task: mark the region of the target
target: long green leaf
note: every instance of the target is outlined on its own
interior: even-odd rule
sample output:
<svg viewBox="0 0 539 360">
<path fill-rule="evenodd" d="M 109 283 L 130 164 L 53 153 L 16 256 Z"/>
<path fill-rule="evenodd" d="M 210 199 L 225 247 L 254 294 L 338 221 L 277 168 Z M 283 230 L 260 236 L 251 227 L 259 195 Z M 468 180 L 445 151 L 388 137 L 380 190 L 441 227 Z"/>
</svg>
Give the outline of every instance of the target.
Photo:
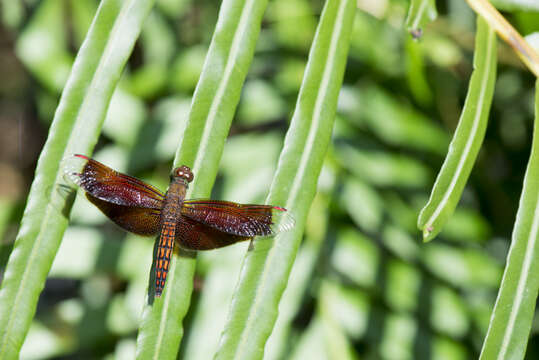
<svg viewBox="0 0 539 360">
<path fill-rule="evenodd" d="M 193 198 L 208 197 L 216 177 L 223 148 L 236 107 L 239 101 L 242 86 L 254 54 L 263 15 L 268 0 L 225 0 L 222 4 L 217 24 L 198 85 L 195 92 L 187 126 L 180 143 L 174 165 L 184 164 L 191 167 L 195 176 L 186 196 Z M 191 254 L 181 254 L 173 257 L 166 285 L 162 296 L 154 300 L 150 294 L 144 310 L 142 324 L 137 340 L 137 358 L 168 359 L 175 359 L 183 333 L 182 321 L 189 308 L 195 265 L 195 257 Z"/>
<path fill-rule="evenodd" d="M 539 2 L 535 1 L 523 0 L 492 0 L 491 3 L 497 8 L 501 10 L 508 11 L 539 11 Z"/>
<path fill-rule="evenodd" d="M 37 301 L 67 225 L 73 196 L 65 197 L 57 187 L 62 181 L 63 171 L 60 166 L 61 160 L 72 153 L 90 153 L 96 142 L 114 89 L 141 29 L 142 24 L 153 4 L 153 0 L 103 0 L 100 5 L 93 23 L 76 59 L 53 120 L 45 146 L 41 153 L 20 229 L 6 269 L 0 292 L 0 359 L 12 359 L 17 357 L 36 309 Z"/>
<path fill-rule="evenodd" d="M 468 91 L 463 110 L 446 158 L 436 180 L 428 202 L 419 215 L 418 226 L 423 232 L 423 241 L 430 241 L 438 234 L 453 212 L 457 205 L 478 153 L 484 137 L 494 90 L 496 71 L 496 37 L 495 33 L 482 18 L 478 16 L 477 23 L 476 46 L 474 57 L 474 70 L 472 74 Z"/>
<path fill-rule="evenodd" d="M 322 193 L 323 190 L 319 188 L 311 206 L 305 230 L 305 239 L 296 257 L 295 262 L 290 274 L 287 287 L 284 292 L 279 307 L 279 313 L 273 330 L 266 344 L 266 350 L 264 354 L 264 359 L 269 360 L 286 358 L 293 325 L 293 319 L 300 309 L 306 293 L 310 290 L 308 287 L 315 271 L 324 239 L 328 236 L 329 213 L 327 210 L 330 205 L 331 193 L 330 193 L 335 183 L 331 182 L 330 189 L 324 189 L 326 193 Z"/>
<path fill-rule="evenodd" d="M 255 242 L 253 251 L 247 253 L 243 264 L 238 287 L 233 298 L 228 320 L 220 341 L 220 346 L 216 355 L 216 359 L 255 359 L 262 358 L 266 341 L 272 331 L 277 315 L 278 305 L 286 285 L 295 256 L 301 240 L 306 217 L 315 193 L 318 177 L 330 138 L 335 116 L 337 100 L 343 77 L 348 51 L 354 15 L 355 2 L 351 0 L 328 0 L 325 5 L 311 50 L 308 63 L 291 125 L 286 137 L 284 147 L 267 202 L 273 204 L 285 206 L 296 219 L 296 226 L 292 231 L 280 234 L 272 240 L 261 240 Z"/>
<path fill-rule="evenodd" d="M 525 177 L 510 248 L 504 274 L 481 354 L 480 359 L 523 359 L 526 353 L 526 348 L 531 327 L 534 316 L 539 287 L 539 185 L 537 181 L 539 177 L 539 81 L 537 79 L 535 93 L 535 119 L 531 154 Z"/>
<path fill-rule="evenodd" d="M 428 23 L 434 20 L 437 16 L 437 12 L 435 2 L 435 0 L 411 0 L 410 6 L 407 17 L 406 22 L 406 26 L 407 30 L 411 33 L 414 38 L 418 38 L 421 37 L 423 27 Z"/>
</svg>

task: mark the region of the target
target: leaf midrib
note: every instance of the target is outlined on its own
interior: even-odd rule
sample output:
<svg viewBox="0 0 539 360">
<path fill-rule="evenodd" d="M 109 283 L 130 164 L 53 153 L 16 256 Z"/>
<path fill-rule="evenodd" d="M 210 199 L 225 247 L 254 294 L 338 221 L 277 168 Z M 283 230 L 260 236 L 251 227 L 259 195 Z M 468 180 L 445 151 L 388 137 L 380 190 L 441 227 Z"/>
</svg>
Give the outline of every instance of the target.
<svg viewBox="0 0 539 360">
<path fill-rule="evenodd" d="M 321 109 L 323 102 L 329 89 L 327 85 L 330 80 L 332 67 L 327 65 L 335 62 L 336 53 L 336 49 L 342 30 L 344 10 L 348 1 L 344 0 L 340 2 L 340 7 L 335 22 L 335 30 L 331 36 L 329 54 L 324 67 L 324 72 L 315 103 L 314 116 L 311 124 L 311 130 L 308 136 L 305 149 L 302 153 L 300 164 L 288 197 L 287 205 L 295 199 L 299 193 L 300 181 L 304 176 L 309 158 L 308 154 L 311 154 L 316 138 L 317 130 L 320 126 L 321 118 Z M 245 351 L 247 336 L 243 335 L 251 333 L 250 329 L 254 326 L 255 321 L 254 316 L 262 298 L 261 293 L 261 287 L 258 286 L 255 293 L 253 304 L 246 320 L 246 324 L 242 334 L 240 342 L 234 355 L 241 354 L 237 358 L 241 359 Z M 264 284 L 269 272 L 268 263 L 272 263 L 272 259 L 278 255 L 275 245 L 270 248 L 267 259 L 265 262 L 260 283 Z M 308 74 L 308 68 L 305 73 Z"/>
<path fill-rule="evenodd" d="M 506 358 L 507 351 L 509 350 L 509 345 L 521 304 L 523 300 L 523 296 L 530 271 L 534 253 L 533 249 L 535 248 L 538 234 L 539 232 L 539 212 L 535 211 L 533 219 L 532 227 L 527 240 L 526 252 L 521 269 L 519 280 L 514 301 L 514 305 L 512 306 L 507 325 L 504 332 L 502 343 L 497 359 L 501 360 Z M 537 196 L 535 209 L 537 210 L 537 204 L 539 204 L 539 196 Z"/>
<path fill-rule="evenodd" d="M 199 149 L 204 149 L 208 146 L 218 113 L 218 109 L 223 100 L 227 86 L 230 81 L 236 61 L 240 53 L 243 35 L 248 25 L 249 14 L 251 13 L 255 0 L 248 0 L 243 10 L 236 28 L 228 56 L 226 62 L 224 74 L 220 81 L 215 95 L 212 100 L 200 142 Z M 164 338 L 166 319 L 170 302 L 171 291 L 167 291 L 165 295 L 165 299 L 161 316 L 159 330 L 156 343 L 156 348 L 153 359 L 158 359 L 162 342 Z M 193 167 L 195 169 L 202 167 L 203 156 L 199 156 L 200 152 L 198 152 Z M 172 277 L 168 280 L 169 284 L 173 283 L 174 270 L 172 272 Z M 174 266 L 177 266 L 176 261 Z"/>
<path fill-rule="evenodd" d="M 15 299 L 8 321 L 2 342 L 0 348 L 0 359 L 4 353 L 4 351 L 7 347 L 6 345 L 15 315 L 18 314 L 17 308 L 20 303 L 19 300 L 24 290 L 28 275 L 34 267 L 26 265 L 24 268 L 21 282 L 16 292 Z M 54 208 L 49 201 L 45 207 L 45 213 L 39 229 L 38 236 L 36 240 L 33 244 L 27 264 L 32 264 L 36 256 L 37 249 L 39 249 L 44 235 L 44 226 L 48 225 L 48 221 Z M 136 0 L 131 0 L 130 4 L 126 7 L 122 7 L 114 24 L 111 30 L 109 39 L 114 39 L 118 31 L 117 29 L 125 16 L 131 8 Z M 97 67 L 94 74 L 98 74 L 108 59 L 107 54 L 111 55 L 112 51 L 107 51 L 115 41 L 111 41 L 106 44 L 105 50 Z M 52 187 L 46 194 L 50 200 L 55 189 L 54 184 L 59 184 L 60 171 L 59 166 Z M 91 90 L 99 87 L 95 83 L 99 79 L 94 76 L 90 84 L 89 83 L 87 94 L 92 92 Z M 78 118 L 84 103 L 88 97 L 85 97 L 77 111 L 75 118 Z M 62 155 L 66 156 L 66 150 Z M 74 124 L 71 129 L 75 126 Z"/>
<path fill-rule="evenodd" d="M 428 0 L 423 0 L 425 1 L 421 1 L 421 2 L 418 9 L 416 19 L 412 25 L 412 28 L 417 29 L 419 26 L 419 24 L 423 15 L 422 15 L 425 10 L 426 9 L 428 4 Z"/>
<path fill-rule="evenodd" d="M 225 91 L 232 75 L 234 67 L 241 51 L 243 34 L 248 27 L 249 14 L 250 14 L 256 0 L 247 0 L 239 20 L 238 25 L 235 30 L 234 35 L 228 56 L 226 61 L 226 65 L 224 70 L 224 74 L 219 83 L 216 93 L 212 100 L 204 128 L 199 147 L 200 149 L 204 149 L 207 147 L 211 137 L 212 129 L 217 118 L 219 105 L 221 104 L 225 95 Z M 193 168 L 198 169 L 202 166 L 203 156 L 198 156 L 199 152 L 195 160 Z"/>
<path fill-rule="evenodd" d="M 483 106 L 486 90 L 486 82 L 488 82 L 488 75 L 489 67 L 488 65 L 491 61 L 493 44 L 495 43 L 491 38 L 496 35 L 493 30 L 489 28 L 488 46 L 487 53 L 482 80 L 481 87 L 482 91 L 479 95 L 478 106 L 476 107 L 476 111 L 474 115 L 474 120 L 471 133 L 466 142 L 464 150 L 460 158 L 450 183 L 442 199 L 431 216 L 429 218 L 425 224 L 423 229 L 430 229 L 446 205 L 450 196 L 453 192 L 462 171 L 466 159 L 471 147 L 472 147 L 474 138 L 479 126 L 481 115 L 483 110 Z"/>
</svg>

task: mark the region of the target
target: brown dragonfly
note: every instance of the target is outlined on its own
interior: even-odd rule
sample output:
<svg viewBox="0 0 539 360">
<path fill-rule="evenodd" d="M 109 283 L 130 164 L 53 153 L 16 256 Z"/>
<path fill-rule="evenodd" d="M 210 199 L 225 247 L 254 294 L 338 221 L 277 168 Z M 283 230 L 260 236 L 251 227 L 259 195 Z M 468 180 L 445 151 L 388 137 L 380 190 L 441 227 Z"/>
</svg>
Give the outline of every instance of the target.
<svg viewBox="0 0 539 360">
<path fill-rule="evenodd" d="M 270 205 L 239 204 L 234 202 L 202 199 L 190 200 L 185 199 L 187 189 L 194 176 L 190 168 L 184 165 L 173 170 L 168 191 L 164 194 L 156 188 L 138 179 L 116 171 L 97 161 L 83 155 L 77 154 L 67 160 L 66 171 L 67 177 L 84 191 L 87 198 L 92 203 L 117 225 L 128 231 L 139 235 L 150 236 L 159 234 L 155 272 L 155 296 L 160 297 L 164 288 L 175 243 L 187 250 L 207 250 L 223 247 L 242 241 L 249 240 L 256 236 L 272 236 L 280 232 L 290 230 L 294 225 L 294 221 L 285 208 Z"/>
</svg>

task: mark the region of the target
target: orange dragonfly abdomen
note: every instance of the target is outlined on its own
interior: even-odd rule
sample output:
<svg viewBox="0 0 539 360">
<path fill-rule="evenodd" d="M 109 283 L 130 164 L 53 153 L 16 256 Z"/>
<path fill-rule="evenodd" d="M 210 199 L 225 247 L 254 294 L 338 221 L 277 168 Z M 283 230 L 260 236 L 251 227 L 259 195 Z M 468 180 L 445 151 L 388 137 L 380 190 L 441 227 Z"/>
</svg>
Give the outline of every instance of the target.
<svg viewBox="0 0 539 360">
<path fill-rule="evenodd" d="M 160 297 L 164 288 L 170 265 L 170 262 L 176 236 L 176 228 L 178 219 L 181 215 L 181 209 L 186 193 L 188 184 L 193 178 L 192 173 L 188 167 L 184 166 L 179 168 L 174 173 L 178 176 L 174 176 L 164 199 L 164 205 L 161 211 L 161 221 L 160 236 L 157 251 L 157 255 L 155 271 L 155 279 L 156 283 L 155 292 L 155 296 Z"/>
<path fill-rule="evenodd" d="M 176 226 L 174 222 L 166 221 L 162 224 L 161 232 L 158 245 L 155 272 L 155 296 L 160 297 L 164 288 L 167 275 L 169 270 L 171 257 L 174 246 L 175 231 Z"/>
</svg>

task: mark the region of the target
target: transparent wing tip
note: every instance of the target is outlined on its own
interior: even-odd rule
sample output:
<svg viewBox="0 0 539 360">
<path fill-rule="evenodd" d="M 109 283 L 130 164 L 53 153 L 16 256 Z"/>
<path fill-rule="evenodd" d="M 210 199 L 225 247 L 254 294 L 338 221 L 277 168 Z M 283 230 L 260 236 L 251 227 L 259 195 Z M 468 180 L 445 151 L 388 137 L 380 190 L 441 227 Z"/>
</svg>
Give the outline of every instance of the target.
<svg viewBox="0 0 539 360">
<path fill-rule="evenodd" d="M 89 158 L 83 155 L 78 154 L 74 154 L 65 158 L 61 162 L 61 168 L 63 173 L 63 177 L 64 183 L 60 185 L 71 187 L 75 187 L 80 185 L 82 171 L 87 162 L 88 162 Z"/>
<path fill-rule="evenodd" d="M 292 214 L 286 209 L 278 206 L 274 206 L 272 216 L 272 230 L 275 234 L 277 233 L 289 231 L 295 226 L 295 220 Z"/>
<path fill-rule="evenodd" d="M 81 174 L 84 167 L 88 160 L 85 156 L 77 155 L 72 155 L 66 157 L 60 161 L 60 177 L 58 181 L 54 186 L 54 188 L 58 196 L 53 196 L 51 199 L 51 204 L 54 208 L 63 213 L 68 215 L 70 208 L 65 206 L 74 201 L 69 199 L 75 196 L 77 190 L 80 190 Z"/>
</svg>

